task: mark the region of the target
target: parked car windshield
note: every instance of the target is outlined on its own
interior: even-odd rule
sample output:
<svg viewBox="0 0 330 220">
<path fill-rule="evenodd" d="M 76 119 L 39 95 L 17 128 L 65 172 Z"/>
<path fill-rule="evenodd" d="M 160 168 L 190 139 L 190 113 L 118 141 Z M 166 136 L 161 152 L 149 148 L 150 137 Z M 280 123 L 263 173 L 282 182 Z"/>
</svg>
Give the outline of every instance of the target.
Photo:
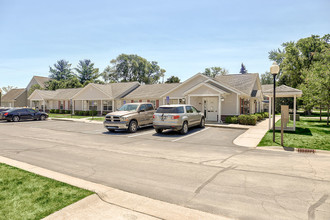
<svg viewBox="0 0 330 220">
<path fill-rule="evenodd" d="M 137 104 L 127 104 L 123 105 L 123 106 L 119 108 L 119 111 L 136 111 L 136 110 L 138 106 Z"/>
<path fill-rule="evenodd" d="M 184 108 L 182 107 L 159 107 L 156 112 L 157 113 L 184 113 Z"/>
</svg>

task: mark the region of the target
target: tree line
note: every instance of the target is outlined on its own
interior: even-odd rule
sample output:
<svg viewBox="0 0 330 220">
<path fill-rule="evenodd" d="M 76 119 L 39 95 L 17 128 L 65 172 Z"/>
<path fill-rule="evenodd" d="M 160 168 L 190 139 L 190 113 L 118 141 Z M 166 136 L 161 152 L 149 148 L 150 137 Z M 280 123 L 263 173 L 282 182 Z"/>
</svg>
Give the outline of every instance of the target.
<svg viewBox="0 0 330 220">
<path fill-rule="evenodd" d="M 103 72 L 100 72 L 99 68 L 96 68 L 94 63 L 88 59 L 80 60 L 77 66 L 74 69 L 69 61 L 63 59 L 57 61 L 54 65 L 49 67 L 49 71 L 51 80 L 45 83 L 45 90 L 53 90 L 65 88 L 79 88 L 91 83 L 100 83 L 98 84 L 121 82 L 129 82 L 136 81 L 143 84 L 153 84 L 162 82 L 165 83 L 180 83 L 180 78 L 172 75 L 164 82 L 164 78 L 166 70 L 160 67 L 156 61 L 150 61 L 140 56 L 133 54 L 120 54 L 117 58 L 111 60 L 109 65 L 105 68 Z M 223 75 L 228 73 L 227 69 L 219 67 L 204 68 L 206 69 L 201 73 L 211 77 L 215 77 L 218 75 Z M 28 93 L 30 95 L 36 89 L 43 89 L 38 85 L 33 85 Z"/>
<path fill-rule="evenodd" d="M 315 35 L 300 39 L 296 42 L 293 41 L 282 43 L 281 48 L 275 49 L 269 52 L 269 59 L 278 63 L 280 67 L 280 71 L 276 82 L 278 86 L 285 85 L 302 90 L 303 94 L 299 101 L 304 107 L 307 114 L 310 114 L 312 109 L 315 107 L 320 107 L 320 121 L 321 119 L 321 108 L 327 108 L 327 125 L 329 125 L 330 92 L 330 34 L 327 34 L 322 37 Z M 273 76 L 268 72 L 261 75 L 261 80 L 262 84 L 273 84 Z M 288 104 L 292 105 L 292 100 L 281 98 L 279 104 Z"/>
</svg>

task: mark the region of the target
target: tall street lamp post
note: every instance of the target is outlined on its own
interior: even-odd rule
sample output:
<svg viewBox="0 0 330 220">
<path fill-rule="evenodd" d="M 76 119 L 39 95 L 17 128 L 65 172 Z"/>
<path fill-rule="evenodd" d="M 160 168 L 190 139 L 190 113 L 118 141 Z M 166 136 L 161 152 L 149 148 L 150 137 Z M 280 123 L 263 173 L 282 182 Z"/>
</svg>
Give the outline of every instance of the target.
<svg viewBox="0 0 330 220">
<path fill-rule="evenodd" d="M 279 72 L 279 68 L 280 69 L 276 62 L 275 61 L 271 67 L 270 66 L 270 71 L 273 76 L 274 85 L 273 86 L 273 142 L 275 142 L 275 105 L 276 91 L 275 93 L 276 89 L 276 76 Z"/>
</svg>

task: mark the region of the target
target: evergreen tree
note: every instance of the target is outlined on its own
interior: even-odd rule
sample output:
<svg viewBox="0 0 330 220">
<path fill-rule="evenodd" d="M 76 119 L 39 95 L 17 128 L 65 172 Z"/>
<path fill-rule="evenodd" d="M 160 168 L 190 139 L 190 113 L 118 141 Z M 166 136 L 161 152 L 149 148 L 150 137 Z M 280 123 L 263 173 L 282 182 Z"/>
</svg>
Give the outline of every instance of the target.
<svg viewBox="0 0 330 220">
<path fill-rule="evenodd" d="M 242 62 L 240 72 L 241 74 L 245 74 L 248 73 L 248 72 L 244 64 Z"/>
</svg>

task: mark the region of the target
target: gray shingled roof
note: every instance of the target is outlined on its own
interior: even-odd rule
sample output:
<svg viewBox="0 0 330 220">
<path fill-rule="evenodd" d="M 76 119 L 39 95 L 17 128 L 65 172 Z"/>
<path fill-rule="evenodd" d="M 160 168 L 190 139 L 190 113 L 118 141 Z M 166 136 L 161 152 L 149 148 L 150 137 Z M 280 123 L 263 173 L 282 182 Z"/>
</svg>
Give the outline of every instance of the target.
<svg viewBox="0 0 330 220">
<path fill-rule="evenodd" d="M 54 92 L 56 92 L 53 98 L 51 99 L 60 100 L 68 100 L 70 99 L 76 94 L 83 89 L 81 88 L 69 88 L 67 89 L 59 89 Z"/>
<path fill-rule="evenodd" d="M 23 93 L 24 93 L 26 89 L 24 88 L 20 88 L 22 89 L 12 89 L 5 94 L 2 98 L 2 100 L 3 102 L 14 101 Z"/>
<path fill-rule="evenodd" d="M 166 83 L 164 84 L 151 84 L 141 85 L 133 91 L 124 97 L 125 98 L 129 99 L 144 98 L 151 98 L 149 99 L 155 98 L 159 98 L 168 91 L 180 85 L 180 83 Z"/>
<path fill-rule="evenodd" d="M 266 85 L 261 85 L 262 91 L 263 92 L 267 91 L 268 90 L 273 88 L 273 84 L 264 84 Z"/>
<path fill-rule="evenodd" d="M 298 89 L 293 88 L 285 85 L 280 85 L 282 86 L 276 87 L 276 93 L 280 93 L 278 94 L 284 93 L 282 94 L 287 93 L 302 93 L 302 91 Z M 267 90 L 263 91 L 263 93 L 272 94 L 273 90 L 273 87 L 272 87 Z"/>
<path fill-rule="evenodd" d="M 35 90 L 35 92 L 39 92 L 37 93 L 44 99 L 53 99 L 54 97 L 57 93 L 57 91 L 51 90 Z"/>
<path fill-rule="evenodd" d="M 51 80 L 51 78 L 47 77 L 37 76 L 33 76 L 33 77 L 38 83 L 41 87 L 41 88 L 45 88 L 45 83 Z"/>
<path fill-rule="evenodd" d="M 123 83 L 118 83 L 100 84 L 93 84 L 94 86 L 98 88 L 102 91 L 109 96 L 109 98 L 113 99 L 117 98 L 121 98 L 122 96 L 127 95 L 124 93 L 131 89 L 132 88 L 136 87 L 140 84 L 137 82 L 121 82 Z"/>
<path fill-rule="evenodd" d="M 225 92 L 230 93 L 231 93 L 231 91 L 224 87 L 218 84 L 211 81 L 208 81 L 207 83 Z"/>
<path fill-rule="evenodd" d="M 251 95 L 253 90 L 253 88 L 258 77 L 258 73 L 249 73 L 247 74 L 234 74 L 220 75 L 215 78 L 215 80 L 221 83 L 227 84 L 246 94 Z"/>
</svg>

